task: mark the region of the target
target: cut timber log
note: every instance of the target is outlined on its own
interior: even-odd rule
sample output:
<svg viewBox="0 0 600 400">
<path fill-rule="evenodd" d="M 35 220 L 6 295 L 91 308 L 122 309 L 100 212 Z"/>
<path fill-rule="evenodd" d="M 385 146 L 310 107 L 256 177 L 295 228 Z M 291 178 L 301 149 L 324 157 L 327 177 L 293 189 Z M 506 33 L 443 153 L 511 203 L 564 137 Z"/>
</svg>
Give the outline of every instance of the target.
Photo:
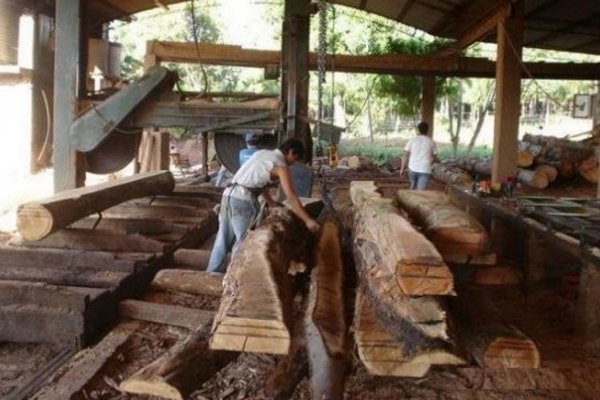
<svg viewBox="0 0 600 400">
<path fill-rule="evenodd" d="M 134 300 L 124 300 L 119 303 L 119 315 L 122 317 L 168 325 L 183 327 L 192 330 L 196 329 L 198 326 L 210 324 L 214 316 L 214 312 L 196 309 L 175 305 L 163 304 Z"/>
<path fill-rule="evenodd" d="M 179 249 L 174 252 L 173 257 L 173 264 L 176 266 L 190 269 L 201 270 L 206 270 L 210 256 L 211 252 L 210 250 L 194 249 Z"/>
<path fill-rule="evenodd" d="M 486 368 L 540 368 L 540 355 L 534 342 L 518 329 L 512 325 L 504 322 L 492 302 L 481 289 L 465 286 L 460 288 L 457 297 L 452 300 L 451 308 L 456 324 L 459 339 L 463 346 L 480 366 Z"/>
<path fill-rule="evenodd" d="M 202 295 L 221 296 L 223 291 L 223 274 L 219 273 L 212 273 L 204 271 L 187 270 L 179 269 L 165 269 L 158 272 L 151 284 L 152 288 L 159 290 L 198 295 Z"/>
<path fill-rule="evenodd" d="M 126 252 L 157 253 L 162 253 L 166 251 L 168 246 L 160 242 L 141 235 L 127 235 L 119 234 L 109 230 L 93 230 L 85 229 L 69 228 L 58 231 L 43 239 L 36 241 L 22 243 L 28 247 L 57 248 L 79 250 L 105 251 Z"/>
<path fill-rule="evenodd" d="M 153 396 L 177 400 L 185 400 L 193 390 L 198 388 L 221 368 L 234 358 L 231 354 L 219 353 L 209 350 L 206 340 L 209 334 L 209 325 L 198 326 L 192 334 L 174 346 L 163 355 L 120 384 L 120 389 L 129 393 Z"/>
<path fill-rule="evenodd" d="M 361 233 L 356 235 L 356 239 L 370 241 L 378 246 L 383 259 L 382 263 L 392 275 L 403 293 L 407 295 L 446 295 L 452 293 L 453 287 L 453 277 L 434 246 L 405 219 L 399 213 L 390 200 L 381 197 L 373 181 L 351 182 L 350 190 L 351 198 L 356 210 L 355 228 Z"/>
<path fill-rule="evenodd" d="M 578 167 L 579 174 L 585 179 L 590 182 L 594 183 L 598 183 L 600 174 L 599 173 L 598 158 L 594 155 L 593 155 L 581 161 Z"/>
<path fill-rule="evenodd" d="M 224 290 L 219 310 L 214 322 L 210 344 L 210 349 L 278 354 L 287 354 L 290 346 L 290 315 L 293 297 L 291 276 L 287 273 L 290 263 L 304 253 L 303 242 L 308 235 L 306 228 L 289 210 L 279 208 L 274 210 L 257 229 L 250 231 L 233 257 L 224 279 Z"/>
<path fill-rule="evenodd" d="M 463 360 L 451 351 L 451 346 L 446 342 L 438 340 L 425 340 L 416 344 L 412 343 L 408 344 L 396 335 L 392 336 L 380 323 L 360 290 L 356 298 L 355 317 L 355 341 L 357 346 L 359 357 L 369 373 L 375 375 L 419 378 L 425 376 L 432 365 L 445 364 L 456 365 L 465 364 Z M 410 351 L 408 347 L 414 347 Z"/>
<path fill-rule="evenodd" d="M 517 177 L 518 181 L 526 185 L 539 189 L 544 189 L 548 186 L 549 182 L 548 177 L 546 173 L 542 171 L 522 169 L 517 170 Z"/>
<path fill-rule="evenodd" d="M 517 163 L 518 167 L 525 168 L 531 167 L 533 165 L 535 157 L 529 149 L 525 149 L 523 150 L 519 150 L 517 154 Z"/>
<path fill-rule="evenodd" d="M 536 173 L 542 173 L 546 174 L 548 181 L 549 182 L 553 182 L 557 179 L 558 175 L 558 171 L 556 167 L 547 164 L 543 164 L 536 167 L 535 170 Z"/>
<path fill-rule="evenodd" d="M 432 173 L 434 178 L 442 182 L 449 184 L 464 185 L 469 184 L 472 180 L 471 176 L 465 172 L 460 168 L 454 164 L 445 164 L 439 163 L 433 165 Z"/>
<path fill-rule="evenodd" d="M 473 157 L 469 158 L 464 158 L 457 161 L 459 166 L 463 169 L 469 172 L 474 175 L 478 175 L 480 179 L 481 178 L 491 176 L 492 170 L 492 160 L 489 158 L 484 158 Z"/>
<path fill-rule="evenodd" d="M 100 212 L 115 205 L 131 199 L 159 194 L 167 194 L 173 191 L 174 185 L 174 179 L 171 173 L 166 171 L 138 175 L 93 186 L 63 192 L 44 200 L 23 204 L 18 208 L 17 227 L 24 240 L 33 241 L 39 240 L 58 230 L 67 226 L 72 223 L 89 215 Z"/>
<path fill-rule="evenodd" d="M 434 293 L 441 295 L 452 293 L 453 281 L 449 270 L 432 244 L 397 213 L 390 200 L 382 199 L 376 192 L 372 182 L 351 182 L 351 194 L 355 207 L 355 217 L 353 251 L 360 282 L 364 285 L 366 295 L 375 306 L 375 311 L 386 327 L 402 334 L 411 342 L 420 342 L 425 337 L 446 339 L 448 337 L 445 311 L 437 298 L 420 295 Z M 405 288 L 412 289 L 407 292 L 418 297 L 409 297 Z M 406 285 L 406 278 L 410 284 Z"/>
<path fill-rule="evenodd" d="M 421 227 L 426 237 L 434 244 L 436 248 L 445 259 L 449 256 L 458 255 L 480 256 L 488 253 L 489 241 L 487 233 L 481 224 L 473 217 L 452 204 L 449 197 L 444 193 L 437 191 L 427 191 L 399 190 L 396 196 L 396 200 L 400 207 L 404 209 L 413 221 Z"/>
<path fill-rule="evenodd" d="M 100 370 L 113 355 L 129 338 L 139 327 L 139 323 L 135 321 L 127 321 L 119 324 L 95 346 L 80 353 L 78 357 L 74 357 L 61 371 L 61 375 L 51 384 L 45 385 L 42 390 L 32 397 L 33 400 L 60 400 L 71 399 L 77 393 L 81 391 L 84 387 Z"/>
<path fill-rule="evenodd" d="M 322 224 L 321 235 L 317 245 L 315 258 L 317 263 L 311 273 L 311 280 L 308 298 L 306 324 L 307 344 L 310 366 L 310 383 L 313 399 L 342 399 L 344 390 L 345 360 L 345 341 L 347 333 L 345 318 L 343 293 L 344 269 L 339 230 L 335 223 L 331 221 L 327 221 Z"/>
</svg>

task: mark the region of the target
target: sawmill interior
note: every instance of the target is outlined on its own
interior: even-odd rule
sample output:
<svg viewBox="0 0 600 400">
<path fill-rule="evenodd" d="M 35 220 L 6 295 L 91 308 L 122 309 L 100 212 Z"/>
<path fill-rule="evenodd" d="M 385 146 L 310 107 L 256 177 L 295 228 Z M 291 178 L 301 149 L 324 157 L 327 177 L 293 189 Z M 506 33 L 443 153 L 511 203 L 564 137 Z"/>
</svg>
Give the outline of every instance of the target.
<svg viewBox="0 0 600 400">
<path fill-rule="evenodd" d="M 193 399 L 600 399 L 600 93 L 600 3 L 587 0 L 281 0 L 282 37 L 279 50 L 190 41 L 143 40 L 136 45 L 144 49 L 143 78 L 120 80 L 121 44 L 109 41 L 108 28 L 113 21 L 133 21 L 136 14 L 158 8 L 166 11 L 187 2 L 192 10 L 209 6 L 206 0 L 0 0 L 0 117 L 22 116 L 25 128 L 0 134 L 0 155 L 15 153 L 33 174 L 51 174 L 53 194 L 21 193 L 12 172 L 0 174 L 4 192 L 13 195 L 14 230 L 0 227 L 0 398 L 10 400 Z M 427 190 L 412 190 L 413 170 L 404 175 L 408 152 L 385 168 L 360 155 L 340 157 L 337 146 L 347 140 L 346 128 L 324 118 L 323 89 L 327 72 L 415 77 L 420 81 L 419 116 L 438 142 L 436 83 L 443 78 L 486 78 L 496 81 L 489 111 L 494 115 L 492 156 L 448 159 L 433 164 Z M 229 218 L 226 213 L 237 178 L 262 152 L 241 164 L 241 152 L 250 138 L 261 136 L 260 148 L 272 150 L 294 138 L 306 148 L 303 158 L 289 165 L 290 178 L 305 214 L 300 214 L 285 182 L 261 189 L 267 204 L 234 246 L 223 272 L 208 272 L 220 230 Z M 355 54 L 327 51 L 326 21 L 338 7 L 364 11 L 443 40 L 442 46 L 427 54 Z M 591 123 L 584 135 L 569 137 L 543 136 L 520 131 L 524 80 L 591 81 L 596 92 L 574 99 L 572 113 Z M 183 91 L 174 64 L 242 67 L 264 71 L 264 80 L 278 82 L 279 92 Z M 194 166 L 169 131 L 191 131 L 200 157 Z M 19 36 L 24 15 L 32 25 L 31 61 L 23 67 Z M 568 62 L 525 59 L 523 49 L 564 53 Z M 467 56 L 464 50 L 480 42 L 494 48 L 494 58 Z M 318 80 L 318 111 L 310 111 L 310 81 Z M 24 103 L 9 94 L 23 86 L 28 94 Z M 592 61 L 569 61 L 571 53 L 586 54 Z M 11 147 L 13 135 L 26 143 L 27 150 Z M 311 49 L 311 34 L 319 31 L 318 49 Z"/>
</svg>

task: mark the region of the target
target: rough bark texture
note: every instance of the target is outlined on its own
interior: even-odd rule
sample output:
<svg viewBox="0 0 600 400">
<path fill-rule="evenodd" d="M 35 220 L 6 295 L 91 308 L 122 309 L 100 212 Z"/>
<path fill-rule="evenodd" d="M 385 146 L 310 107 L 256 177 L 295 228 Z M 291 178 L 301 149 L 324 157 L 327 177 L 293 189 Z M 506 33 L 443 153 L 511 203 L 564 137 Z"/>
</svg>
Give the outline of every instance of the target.
<svg viewBox="0 0 600 400">
<path fill-rule="evenodd" d="M 278 354 L 287 354 L 290 346 L 290 316 L 293 297 L 292 278 L 287 272 L 290 264 L 303 250 L 302 242 L 307 238 L 307 232 L 303 223 L 285 209 L 275 209 L 257 229 L 250 231 L 233 257 L 224 279 L 224 290 L 220 307 L 214 322 L 210 344 L 211 349 Z"/>
<path fill-rule="evenodd" d="M 462 255 L 479 256 L 487 253 L 489 246 L 488 234 L 480 223 L 472 216 L 453 205 L 447 195 L 438 191 L 423 191 L 401 190 L 397 192 L 396 199 L 400 207 L 404 209 L 413 221 L 421 227 L 426 237 L 432 242 L 443 257 L 454 255 Z"/>
<path fill-rule="evenodd" d="M 433 177 L 438 180 L 445 183 L 449 184 L 464 185 L 469 184 L 472 180 L 471 176 L 464 171 L 455 164 L 434 164 L 432 171 Z"/>
<path fill-rule="evenodd" d="M 20 206 L 18 210 L 17 226 L 21 235 L 25 240 L 34 241 L 39 240 L 60 229 L 72 223 L 89 215 L 100 212 L 115 205 L 131 199 L 159 194 L 166 194 L 172 192 L 174 188 L 174 179 L 171 173 L 167 171 L 163 171 L 137 175 L 130 177 L 93 186 L 63 192 L 44 200 L 27 203 Z"/>
<path fill-rule="evenodd" d="M 204 271 L 200 271 L 179 269 L 165 269 L 158 272 L 150 286 L 155 289 L 195 295 L 204 295 L 221 296 L 223 289 L 223 274 L 219 273 L 212 273 Z"/>
<path fill-rule="evenodd" d="M 504 322 L 491 301 L 482 290 L 474 287 L 464 286 L 460 288 L 457 298 L 453 299 L 451 308 L 457 327 L 458 338 L 463 346 L 480 366 L 486 368 L 538 368 L 540 364 L 540 355 L 534 342 L 516 327 Z"/>
</svg>

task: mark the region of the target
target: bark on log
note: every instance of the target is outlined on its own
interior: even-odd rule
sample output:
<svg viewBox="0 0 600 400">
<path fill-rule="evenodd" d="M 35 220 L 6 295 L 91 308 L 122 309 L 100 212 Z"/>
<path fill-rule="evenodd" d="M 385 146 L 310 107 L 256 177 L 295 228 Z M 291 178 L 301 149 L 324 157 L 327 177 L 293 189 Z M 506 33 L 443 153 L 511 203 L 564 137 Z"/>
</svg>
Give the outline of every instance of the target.
<svg viewBox="0 0 600 400">
<path fill-rule="evenodd" d="M 579 167 L 578 165 L 578 170 L 581 176 L 588 181 L 594 183 L 598 183 L 600 174 L 599 173 L 598 158 L 594 155 L 592 155 L 580 162 Z"/>
<path fill-rule="evenodd" d="M 465 286 L 460 288 L 458 295 L 451 303 L 451 308 L 457 327 L 458 337 L 464 347 L 481 367 L 488 368 L 539 368 L 540 362 L 540 355 L 534 342 L 516 327 L 503 321 L 494 305 L 481 289 Z"/>
<path fill-rule="evenodd" d="M 549 185 L 548 177 L 546 173 L 541 171 L 522 169 L 517 170 L 517 177 L 518 181 L 526 185 L 539 189 L 544 189 Z"/>
<path fill-rule="evenodd" d="M 464 185 L 469 184 L 472 180 L 471 176 L 465 172 L 455 164 L 445 164 L 439 163 L 433 165 L 432 173 L 434 178 L 442 182 L 449 184 Z"/>
<path fill-rule="evenodd" d="M 206 340 L 209 334 L 209 323 L 199 327 L 185 339 L 174 346 L 163 355 L 121 383 L 119 387 L 125 392 L 160 397 L 177 400 L 185 400 L 190 393 L 204 382 L 209 379 L 220 369 L 233 359 L 233 355 L 209 350 Z"/>
<path fill-rule="evenodd" d="M 369 372 L 374 375 L 421 378 L 426 375 L 432 365 L 448 364 L 453 365 L 464 364 L 464 360 L 455 354 L 450 344 L 441 340 L 423 339 L 417 343 L 407 343 L 406 339 L 390 333 L 395 331 L 386 330 L 377 318 L 366 298 L 360 290 L 356 298 L 355 317 L 355 339 L 358 351 L 359 357 Z M 407 349 L 412 346 L 412 351 Z"/>
<path fill-rule="evenodd" d="M 370 241 L 378 246 L 383 257 L 383 264 L 393 276 L 397 284 L 405 295 L 446 295 L 452 293 L 453 281 L 451 273 L 434 246 L 405 219 L 401 216 L 391 200 L 382 198 L 372 181 L 351 182 L 350 192 L 355 211 L 355 217 L 356 239 L 360 241 Z"/>
<path fill-rule="evenodd" d="M 405 336 L 409 343 L 422 341 L 424 337 L 439 338 L 448 339 L 445 312 L 437 298 L 421 295 L 434 293 L 438 295 L 451 294 L 453 285 L 451 274 L 432 244 L 422 235 L 414 230 L 410 224 L 400 216 L 390 200 L 382 199 L 376 192 L 372 182 L 352 182 L 351 193 L 355 207 L 355 217 L 353 251 L 359 277 L 365 288 L 366 295 L 372 302 L 379 317 L 387 326 Z M 420 296 L 410 298 L 408 294 Z"/>
<path fill-rule="evenodd" d="M 174 252 L 173 257 L 173 264 L 179 267 L 198 270 L 206 270 L 210 258 L 211 250 L 193 249 L 179 249 Z"/>
<path fill-rule="evenodd" d="M 483 177 L 491 176 L 492 172 L 492 162 L 491 158 L 484 158 L 472 157 L 470 158 L 464 158 L 458 160 L 458 164 L 461 168 L 470 173 L 474 175 L 479 175 L 480 178 Z"/>
<path fill-rule="evenodd" d="M 165 269 L 158 272 L 151 284 L 152 288 L 160 290 L 187 294 L 202 295 L 221 296 L 223 291 L 223 274 L 200 271 L 177 269 Z"/>
<path fill-rule="evenodd" d="M 224 291 L 220 307 L 214 322 L 210 344 L 211 349 L 277 354 L 287 354 L 290 346 L 290 317 L 293 297 L 292 278 L 288 273 L 288 268 L 293 260 L 301 259 L 300 255 L 305 253 L 303 242 L 309 235 L 303 223 L 288 210 L 281 208 L 274 210 L 257 229 L 250 231 L 233 257 L 224 279 Z"/>
<path fill-rule="evenodd" d="M 489 240 L 487 233 L 481 224 L 472 216 L 453 205 L 447 195 L 438 191 L 423 191 L 401 190 L 397 192 L 396 199 L 400 207 L 404 209 L 413 221 L 421 227 L 426 237 L 432 242 L 443 257 L 461 255 L 480 256 L 489 252 Z"/>
<path fill-rule="evenodd" d="M 60 229 L 72 223 L 89 215 L 102 211 L 115 205 L 131 199 L 159 194 L 166 194 L 172 192 L 174 188 L 174 179 L 171 173 L 167 171 L 162 171 L 138 175 L 93 186 L 63 192 L 44 200 L 27 203 L 20 206 L 18 210 L 17 225 L 19 231 L 23 238 L 30 241 L 39 240 Z"/>
<path fill-rule="evenodd" d="M 344 388 L 345 364 L 345 341 L 347 332 L 344 309 L 343 286 L 344 268 L 338 227 L 332 221 L 328 221 L 323 224 L 315 255 L 316 263 L 311 275 L 311 280 L 308 298 L 308 309 L 306 321 L 307 347 L 310 365 L 310 385 L 313 399 L 342 399 Z"/>
</svg>

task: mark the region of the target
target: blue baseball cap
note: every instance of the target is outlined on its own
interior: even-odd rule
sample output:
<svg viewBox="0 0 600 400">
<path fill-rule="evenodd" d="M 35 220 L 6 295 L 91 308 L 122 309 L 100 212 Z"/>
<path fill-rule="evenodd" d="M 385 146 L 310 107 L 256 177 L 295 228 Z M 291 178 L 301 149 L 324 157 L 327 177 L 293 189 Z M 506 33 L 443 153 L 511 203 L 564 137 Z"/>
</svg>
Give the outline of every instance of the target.
<svg viewBox="0 0 600 400">
<path fill-rule="evenodd" d="M 251 141 L 258 140 L 259 139 L 259 135 L 252 133 L 247 133 L 249 134 L 245 134 L 244 137 L 245 142 L 249 142 Z"/>
</svg>

